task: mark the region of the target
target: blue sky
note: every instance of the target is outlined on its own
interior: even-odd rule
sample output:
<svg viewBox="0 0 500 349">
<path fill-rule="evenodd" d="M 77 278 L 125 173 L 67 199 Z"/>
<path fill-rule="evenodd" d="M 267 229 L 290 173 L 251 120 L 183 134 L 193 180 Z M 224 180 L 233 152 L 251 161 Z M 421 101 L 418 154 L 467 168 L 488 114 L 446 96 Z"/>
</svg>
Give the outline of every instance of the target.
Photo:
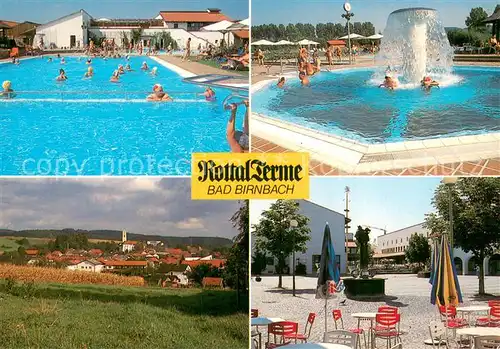
<svg viewBox="0 0 500 349">
<path fill-rule="evenodd" d="M 96 18 L 106 17 L 107 18 L 152 18 L 159 14 L 159 10 L 204 10 L 208 8 L 220 8 L 225 14 L 234 19 L 244 19 L 248 17 L 249 8 L 248 0 L 162 0 L 45 0 L 0 0 L 0 19 L 18 21 L 32 21 L 42 24 L 82 9 L 86 10 L 90 15 Z"/>
<path fill-rule="evenodd" d="M 437 9 L 445 26 L 450 27 L 465 27 L 465 20 L 472 7 L 483 7 L 488 14 L 492 13 L 498 1 L 494 0 L 473 1 L 468 0 L 351 0 L 352 11 L 355 15 L 353 21 L 371 21 L 375 26 L 377 31 L 384 29 L 388 15 L 394 10 L 411 7 L 429 7 Z M 298 22 L 315 24 L 321 22 L 331 22 L 335 23 L 345 21 L 342 17 L 344 0 L 272 0 L 252 0 L 252 24 L 255 25 L 272 23 L 277 24 L 298 23 Z"/>
<path fill-rule="evenodd" d="M 344 190 L 345 186 L 350 186 L 350 216 L 352 220 L 350 232 L 354 233 L 357 225 L 370 225 L 375 227 L 384 228 L 389 232 L 423 222 L 425 214 L 434 211 L 431 202 L 435 188 L 439 185 L 441 178 L 437 177 L 421 177 L 399 178 L 389 177 L 383 178 L 361 177 L 311 177 L 310 201 L 343 214 L 345 207 L 345 195 Z M 262 211 L 268 209 L 273 200 L 252 200 L 250 208 L 250 225 L 258 223 Z M 384 233 L 372 228 L 371 239 Z"/>
</svg>

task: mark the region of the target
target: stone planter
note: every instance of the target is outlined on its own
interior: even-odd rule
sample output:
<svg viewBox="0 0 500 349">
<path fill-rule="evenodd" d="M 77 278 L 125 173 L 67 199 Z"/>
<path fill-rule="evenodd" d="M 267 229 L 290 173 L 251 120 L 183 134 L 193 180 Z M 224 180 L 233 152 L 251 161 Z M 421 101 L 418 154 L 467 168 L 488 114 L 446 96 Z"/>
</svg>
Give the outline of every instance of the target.
<svg viewBox="0 0 500 349">
<path fill-rule="evenodd" d="M 362 299 L 383 298 L 385 295 L 385 279 L 379 278 L 365 279 L 361 279 L 348 278 L 344 279 L 345 291 L 344 291 L 347 298 L 352 299 Z"/>
</svg>

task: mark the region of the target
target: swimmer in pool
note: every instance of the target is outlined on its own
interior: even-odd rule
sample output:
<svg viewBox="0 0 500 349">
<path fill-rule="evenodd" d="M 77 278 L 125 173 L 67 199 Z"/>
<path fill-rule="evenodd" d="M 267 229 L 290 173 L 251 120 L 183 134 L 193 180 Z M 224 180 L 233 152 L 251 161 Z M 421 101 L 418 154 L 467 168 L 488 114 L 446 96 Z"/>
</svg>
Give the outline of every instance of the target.
<svg viewBox="0 0 500 349">
<path fill-rule="evenodd" d="M 19 65 L 20 63 L 20 62 L 19 58 L 16 58 L 14 63 L 15 65 Z"/>
<path fill-rule="evenodd" d="M 118 67 L 118 73 L 120 74 L 124 74 L 125 72 L 123 65 L 120 64 Z"/>
<path fill-rule="evenodd" d="M 310 85 L 310 82 L 308 77 L 307 76 L 304 72 L 300 72 L 299 74 L 299 78 L 301 82 L 301 83 L 303 86 L 307 86 Z"/>
<path fill-rule="evenodd" d="M 62 57 L 60 63 L 61 64 L 65 64 L 66 62 L 65 63 L 65 59 L 66 58 Z"/>
<path fill-rule="evenodd" d="M 131 68 L 130 64 L 126 63 L 128 64 L 125 66 L 125 71 L 130 71 L 128 72 L 133 71 Z"/>
<path fill-rule="evenodd" d="M 49 57 L 47 62 L 50 63 L 51 63 L 53 59 L 51 58 L 53 57 Z"/>
<path fill-rule="evenodd" d="M 278 80 L 277 87 L 282 88 L 284 87 L 285 81 L 285 77 L 282 77 Z"/>
<path fill-rule="evenodd" d="M 89 58 L 88 60 L 87 58 L 86 64 L 88 65 L 92 64 L 92 60 Z"/>
<path fill-rule="evenodd" d="M 163 87 L 159 84 L 155 84 L 153 87 L 153 93 L 148 96 L 147 99 L 149 101 L 173 101 L 173 100 L 167 93 L 163 91 Z"/>
<path fill-rule="evenodd" d="M 146 62 L 145 61 L 142 63 L 141 70 L 142 70 L 146 71 L 150 69 L 149 68 Z"/>
<path fill-rule="evenodd" d="M 157 72 L 158 68 L 157 67 L 153 67 L 150 73 L 152 76 L 157 76 Z"/>
<path fill-rule="evenodd" d="M 390 75 L 386 75 L 383 83 L 379 85 L 379 88 L 382 87 L 392 90 L 396 89 L 398 86 L 398 80 L 394 78 L 393 79 Z"/>
<path fill-rule="evenodd" d="M 246 110 L 244 122 L 243 132 L 239 131 L 236 131 L 235 125 L 236 121 L 237 107 L 238 106 L 235 102 L 228 107 L 231 111 L 231 115 L 227 125 L 226 132 L 226 137 L 228 142 L 230 146 L 231 151 L 237 153 L 243 153 L 248 152 L 249 146 L 249 124 L 248 120 L 249 108 L 248 109 L 249 103 L 247 99 L 242 103 L 246 106 Z"/>
<path fill-rule="evenodd" d="M 84 77 L 87 78 L 91 78 L 94 74 L 92 66 L 89 66 L 86 73 L 85 73 Z"/>
<path fill-rule="evenodd" d="M 59 76 L 55 79 L 58 81 L 66 81 L 68 79 L 65 73 L 64 69 L 60 69 L 59 72 Z"/>
<path fill-rule="evenodd" d="M 314 75 L 316 71 L 315 70 L 312 64 L 308 62 L 306 64 L 306 72 L 308 76 L 310 76 Z"/>
<path fill-rule="evenodd" d="M 57 58 L 61 58 L 61 55 L 59 54 L 57 54 Z"/>
<path fill-rule="evenodd" d="M 209 87 L 208 86 L 203 94 L 206 100 L 209 101 L 215 101 L 216 99 L 215 91 L 213 90 Z"/>
<path fill-rule="evenodd" d="M 110 78 L 110 82 L 117 83 L 119 82 L 119 77 L 120 75 L 118 70 L 115 70 L 113 73 L 112 77 Z"/>
<path fill-rule="evenodd" d="M 2 92 L 0 93 L 0 97 L 10 99 L 10 98 L 14 98 L 15 96 L 14 90 L 11 87 L 11 81 L 10 81 L 7 80 L 2 83 Z"/>
<path fill-rule="evenodd" d="M 431 87 L 436 87 L 440 88 L 439 83 L 431 78 L 430 76 L 426 76 L 422 79 L 421 83 L 421 87 L 426 91 L 429 91 L 433 88 Z"/>
</svg>

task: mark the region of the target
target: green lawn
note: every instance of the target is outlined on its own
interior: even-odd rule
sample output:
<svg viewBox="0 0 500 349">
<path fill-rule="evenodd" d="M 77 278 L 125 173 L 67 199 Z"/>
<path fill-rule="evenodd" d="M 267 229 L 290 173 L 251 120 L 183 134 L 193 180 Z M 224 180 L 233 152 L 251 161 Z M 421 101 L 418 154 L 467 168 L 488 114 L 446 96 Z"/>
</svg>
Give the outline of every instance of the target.
<svg viewBox="0 0 500 349">
<path fill-rule="evenodd" d="M 15 241 L 14 239 L 5 237 L 0 237 L 0 251 L 7 251 L 5 252 L 17 250 L 19 246 Z"/>
<path fill-rule="evenodd" d="M 2 349 L 47 348 L 82 349 L 140 348 L 211 349 L 219 348 L 248 349 L 248 312 L 237 311 L 236 294 L 231 291 L 207 291 L 196 289 L 168 290 L 157 288 L 147 288 L 83 285 L 38 284 L 27 292 L 26 286 L 16 285 L 8 291 L 4 280 L 0 285 L 0 341 Z M 244 308 L 248 303 L 248 298 L 240 300 Z"/>
<path fill-rule="evenodd" d="M 205 60 L 201 59 L 195 62 L 216 68 L 217 68 L 222 72 L 219 74 L 223 74 L 228 70 L 221 69 L 219 64 L 216 61 L 212 60 Z M 249 71 L 247 70 L 229 70 L 232 72 L 242 75 L 242 77 L 248 77 L 249 75 Z"/>
</svg>

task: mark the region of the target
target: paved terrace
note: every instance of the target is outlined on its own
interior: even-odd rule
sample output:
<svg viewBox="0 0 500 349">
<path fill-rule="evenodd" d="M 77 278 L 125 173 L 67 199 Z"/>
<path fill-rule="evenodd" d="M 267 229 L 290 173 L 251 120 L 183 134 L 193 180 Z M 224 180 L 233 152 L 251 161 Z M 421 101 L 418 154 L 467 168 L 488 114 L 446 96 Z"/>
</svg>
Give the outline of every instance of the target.
<svg viewBox="0 0 500 349">
<path fill-rule="evenodd" d="M 345 306 L 339 306 L 338 302 L 345 299 L 342 295 L 338 298 L 329 301 L 327 309 L 329 330 L 334 330 L 334 325 L 331 311 L 336 308 L 341 309 L 345 328 L 351 328 L 356 327 L 357 321 L 349 315 L 356 312 L 376 312 L 379 306 L 386 305 L 399 307 L 402 318 L 401 329 L 408 333 L 402 336 L 403 348 L 408 349 L 417 349 L 432 348 L 423 344 L 423 340 L 429 338 L 428 325 L 430 321 L 439 319 L 434 306 L 430 302 L 430 286 L 428 279 L 418 278 L 414 275 L 381 275 L 380 277 L 386 278 L 386 301 L 373 302 L 346 300 Z M 285 289 L 277 289 L 278 277 L 271 277 L 263 277 L 262 281 L 258 283 L 252 279 L 251 287 L 252 291 L 251 308 L 259 309 L 259 316 L 278 317 L 299 323 L 299 333 L 303 330 L 309 312 L 315 312 L 317 316 L 311 332 L 310 342 L 317 342 L 321 341 L 324 329 L 324 300 L 315 299 L 316 278 L 304 277 L 296 277 L 296 297 L 291 296 L 292 277 L 286 276 L 283 283 Z M 486 300 L 478 300 L 473 296 L 478 290 L 478 280 L 476 276 L 459 276 L 459 281 L 462 291 L 465 305 L 485 304 Z M 500 277 L 485 277 L 486 291 L 500 296 Z M 385 341 L 378 339 L 377 344 L 378 348 L 385 348 Z M 368 326 L 369 322 L 365 322 L 364 329 Z M 264 333 L 263 341 L 268 337 Z"/>
<path fill-rule="evenodd" d="M 251 151 L 264 153 L 301 152 L 310 152 L 310 174 L 315 175 L 338 175 L 403 176 L 412 175 L 416 176 L 431 175 L 439 176 L 456 175 L 500 176 L 500 134 L 491 134 L 394 143 L 392 144 L 366 145 L 303 128 L 293 124 L 279 121 L 253 112 L 252 121 Z M 276 80 L 281 74 L 281 66 L 259 66 L 254 63 L 252 67 L 252 87 L 258 88 L 270 80 Z M 353 67 L 365 67 L 374 66 L 373 58 L 366 56 L 357 59 Z M 457 65 L 500 66 L 500 62 L 456 62 Z M 294 77 L 296 69 L 294 65 L 286 65 L 283 69 L 284 74 Z M 337 63 L 330 69 L 341 69 L 349 66 Z"/>
</svg>

